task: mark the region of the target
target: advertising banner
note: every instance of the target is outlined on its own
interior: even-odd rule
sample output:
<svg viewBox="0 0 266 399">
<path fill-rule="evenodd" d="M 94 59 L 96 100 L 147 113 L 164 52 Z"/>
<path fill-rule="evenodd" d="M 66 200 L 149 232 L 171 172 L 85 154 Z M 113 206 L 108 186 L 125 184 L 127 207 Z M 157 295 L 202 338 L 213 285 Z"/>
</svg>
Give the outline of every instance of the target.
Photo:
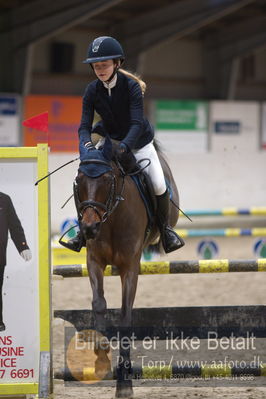
<svg viewBox="0 0 266 399">
<path fill-rule="evenodd" d="M 47 181 L 43 181 L 38 188 L 34 184 L 38 178 L 47 174 L 47 145 L 40 145 L 36 148 L 0 148 L 0 179 L 1 183 L 0 200 L 0 223 L 1 227 L 0 238 L 0 395 L 29 394 L 40 393 L 39 379 L 42 372 L 44 357 L 49 364 L 50 352 L 50 273 L 48 201 L 48 190 Z M 49 384 L 46 379 L 47 390 Z"/>
<path fill-rule="evenodd" d="M 239 121 L 215 121 L 214 124 L 214 132 L 218 134 L 237 134 L 241 132 L 241 125 Z"/>
<path fill-rule="evenodd" d="M 205 152 L 207 148 L 208 120 L 208 102 L 202 101 L 176 100 L 157 100 L 155 103 L 155 126 L 157 136 L 164 144 L 170 152 Z"/>
<path fill-rule="evenodd" d="M 20 96 L 11 94 L 0 93 L 0 146 L 19 146 L 20 118 Z"/>
<path fill-rule="evenodd" d="M 28 119 L 35 115 L 48 112 L 49 116 L 49 127 L 47 133 L 38 131 L 27 127 L 24 128 L 24 146 L 34 146 L 39 143 L 47 142 L 52 152 L 78 152 L 78 131 L 81 115 L 82 101 L 82 97 L 76 96 L 55 96 L 31 95 L 25 97 L 24 112 L 23 119 Z"/>
<path fill-rule="evenodd" d="M 239 151 L 242 155 L 253 151 L 257 151 L 259 144 L 259 128 L 260 124 L 259 117 L 260 113 L 259 104 L 254 101 L 239 101 L 220 100 L 210 102 L 210 110 L 209 114 L 210 126 L 210 146 L 212 151 L 224 152 L 225 151 Z"/>
<path fill-rule="evenodd" d="M 188 101 L 184 100 L 180 101 L 176 100 L 157 100 L 156 103 L 156 129 L 163 130 L 177 130 L 181 131 L 185 130 L 194 131 L 206 131 L 207 127 L 208 106 L 207 102 L 201 101 Z"/>
</svg>

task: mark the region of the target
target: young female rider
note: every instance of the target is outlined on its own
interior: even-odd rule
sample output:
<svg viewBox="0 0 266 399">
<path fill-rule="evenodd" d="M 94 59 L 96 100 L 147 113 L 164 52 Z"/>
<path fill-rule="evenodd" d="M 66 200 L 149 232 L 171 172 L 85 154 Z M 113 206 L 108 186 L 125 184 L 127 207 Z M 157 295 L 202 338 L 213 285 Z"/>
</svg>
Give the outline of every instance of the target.
<svg viewBox="0 0 266 399">
<path fill-rule="evenodd" d="M 95 109 L 102 119 L 99 125 L 113 139 L 120 141 L 116 156 L 123 158 L 128 154 L 134 154 L 136 159 L 149 158 L 151 162 L 146 171 L 149 175 L 153 184 L 158 206 L 158 212 L 157 217 L 163 245 L 165 252 L 170 252 L 182 247 L 185 243 L 168 224 L 169 202 L 169 195 L 164 176 L 156 151 L 153 144 L 154 132 L 149 122 L 143 115 L 143 95 L 146 86 L 144 82 L 135 76 L 119 68 L 124 60 L 123 50 L 119 42 L 113 38 L 104 36 L 96 38 L 88 47 L 88 56 L 84 63 L 91 64 L 97 79 L 87 86 L 83 99 L 82 119 L 79 129 L 80 150 L 82 154 L 94 147 L 91 141 L 92 126 Z M 64 244 L 72 250 L 79 251 L 85 242 L 80 232 L 75 238 Z"/>
</svg>

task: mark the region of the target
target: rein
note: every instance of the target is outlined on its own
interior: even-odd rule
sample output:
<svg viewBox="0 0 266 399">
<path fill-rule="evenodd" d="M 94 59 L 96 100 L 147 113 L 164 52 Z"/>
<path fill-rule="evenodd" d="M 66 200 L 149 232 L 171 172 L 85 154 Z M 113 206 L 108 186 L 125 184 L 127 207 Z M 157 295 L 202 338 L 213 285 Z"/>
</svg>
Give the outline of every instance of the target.
<svg viewBox="0 0 266 399">
<path fill-rule="evenodd" d="M 101 207 L 105 210 L 106 216 L 105 221 L 110 214 L 115 210 L 120 201 L 125 200 L 122 196 L 124 189 L 124 179 L 126 175 L 132 176 L 138 174 L 144 170 L 145 168 L 149 166 L 151 162 L 149 158 L 145 158 L 138 161 L 138 163 L 142 162 L 146 160 L 149 162 L 143 167 L 138 169 L 134 172 L 130 173 L 126 173 L 123 168 L 121 164 L 117 162 L 118 169 L 119 169 L 123 179 L 122 183 L 122 187 L 120 195 L 116 196 L 116 201 L 111 211 L 105 206 L 107 205 L 97 202 L 91 203 L 94 210 L 100 215 L 96 207 L 97 206 Z M 49 177 L 56 172 L 66 166 L 81 158 L 78 157 L 62 165 L 46 175 L 35 182 L 35 185 L 38 185 L 40 182 Z M 105 165 L 109 167 L 109 163 L 101 160 L 96 159 L 87 160 L 81 161 L 81 164 L 85 164 L 92 163 L 101 164 Z M 171 198 L 170 200 L 174 206 L 186 217 L 192 222 L 192 220 Z M 61 208 L 62 210 L 65 206 L 73 196 L 73 193 L 65 202 Z M 83 214 L 85 210 L 90 205 L 86 206 L 82 213 Z M 84 203 L 89 201 L 83 201 Z M 113 176 L 115 180 L 115 176 L 113 175 Z M 75 189 L 75 183 L 74 186 Z"/>
</svg>

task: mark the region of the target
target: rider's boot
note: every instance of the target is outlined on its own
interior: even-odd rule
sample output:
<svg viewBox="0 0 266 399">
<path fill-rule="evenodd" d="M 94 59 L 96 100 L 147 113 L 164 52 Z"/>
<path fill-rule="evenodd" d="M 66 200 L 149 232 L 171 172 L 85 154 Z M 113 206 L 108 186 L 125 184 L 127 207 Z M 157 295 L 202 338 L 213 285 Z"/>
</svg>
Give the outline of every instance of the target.
<svg viewBox="0 0 266 399">
<path fill-rule="evenodd" d="M 76 252 L 80 252 L 81 248 L 86 246 L 86 241 L 82 233 L 81 234 L 81 230 L 79 230 L 79 231 L 75 237 L 71 239 L 67 242 L 60 240 L 60 244 L 67 248 Z M 79 224 L 80 226 L 79 204 L 79 200 L 78 195 L 76 182 L 74 182 L 73 190 L 74 194 L 74 198 L 77 211 L 78 215 Z"/>
<path fill-rule="evenodd" d="M 165 252 L 168 253 L 178 249 L 184 246 L 185 244 L 184 240 L 176 233 L 168 223 L 169 211 L 169 201 L 170 203 L 168 188 L 165 193 L 156 197 L 157 201 L 157 221 L 161 236 L 162 244 Z"/>
<path fill-rule="evenodd" d="M 67 242 L 60 241 L 60 244 L 67 248 L 76 252 L 80 252 L 81 248 L 84 246 L 86 246 L 86 242 L 81 232 L 79 231 L 75 237 L 71 239 Z"/>
</svg>

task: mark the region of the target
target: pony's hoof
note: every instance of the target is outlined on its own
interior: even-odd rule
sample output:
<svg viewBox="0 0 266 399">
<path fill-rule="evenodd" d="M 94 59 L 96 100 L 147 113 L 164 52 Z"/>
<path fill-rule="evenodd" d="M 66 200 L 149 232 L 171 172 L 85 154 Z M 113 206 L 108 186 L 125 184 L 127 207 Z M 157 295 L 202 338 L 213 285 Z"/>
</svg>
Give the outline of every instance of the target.
<svg viewBox="0 0 266 399">
<path fill-rule="evenodd" d="M 129 399 L 134 397 L 134 395 L 132 385 L 132 381 L 130 380 L 126 381 L 117 381 L 116 388 L 115 398 L 125 398 Z"/>
</svg>

